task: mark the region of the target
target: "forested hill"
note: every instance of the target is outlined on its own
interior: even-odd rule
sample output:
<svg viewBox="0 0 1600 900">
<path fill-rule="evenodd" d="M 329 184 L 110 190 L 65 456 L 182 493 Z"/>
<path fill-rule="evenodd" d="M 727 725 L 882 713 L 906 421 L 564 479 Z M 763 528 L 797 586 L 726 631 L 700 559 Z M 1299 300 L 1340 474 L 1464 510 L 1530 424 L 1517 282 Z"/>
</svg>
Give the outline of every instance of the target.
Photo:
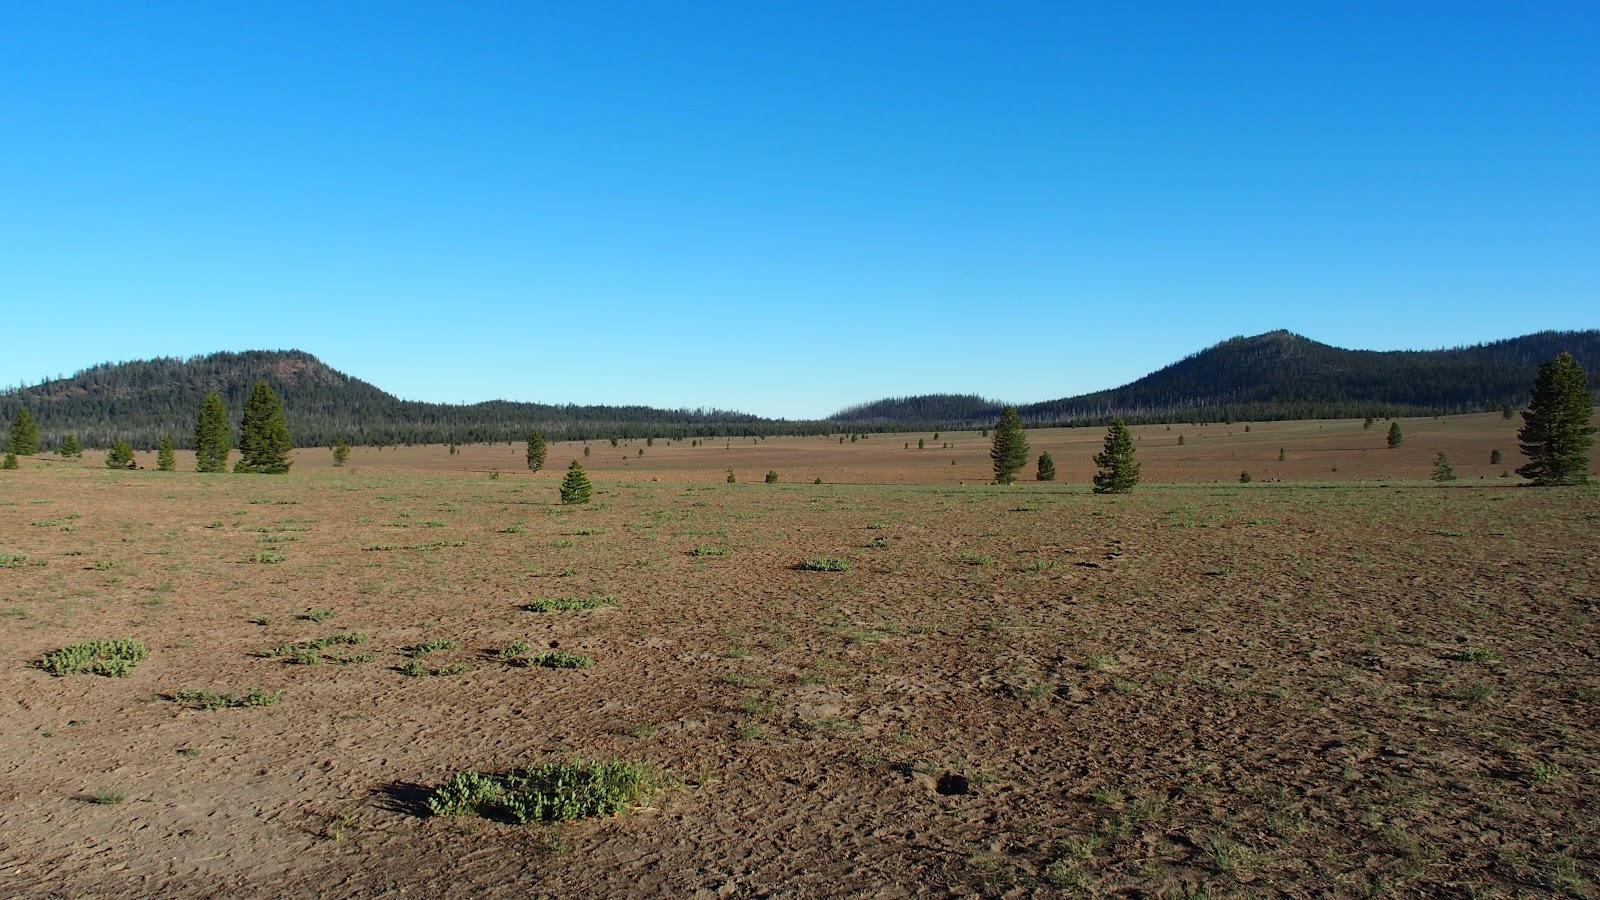
<svg viewBox="0 0 1600 900">
<path fill-rule="evenodd" d="M 169 433 L 180 448 L 192 445 L 194 416 L 205 394 L 219 390 L 237 428 L 246 395 L 257 379 L 266 379 L 283 399 L 295 444 L 324 447 L 341 438 L 360 445 L 523 440 L 536 427 L 552 439 L 668 438 L 822 433 L 990 425 L 1001 405 L 974 395 L 941 394 L 883 400 L 846 409 L 828 421 L 794 422 L 718 410 L 665 410 L 641 406 L 585 406 L 496 401 L 464 405 L 404 401 L 300 351 L 251 351 L 98 365 L 69 377 L 0 392 L 0 424 L 9 423 L 23 406 L 33 412 L 47 450 L 71 432 L 89 446 L 105 447 L 118 438 L 147 450 Z M 1031 424 L 1097 424 L 1119 416 L 1132 422 L 1254 420 L 1469 412 L 1524 405 L 1538 365 L 1563 351 L 1572 352 L 1600 387 L 1600 330 L 1542 333 L 1476 346 L 1434 351 L 1365 351 L 1336 348 L 1284 331 L 1227 340 L 1120 388 L 1018 407 Z"/>
<path fill-rule="evenodd" d="M 495 401 L 466 405 L 403 401 L 368 383 L 349 376 L 300 351 L 221 352 L 188 360 L 171 358 L 98 365 L 68 377 L 0 393 L 0 423 L 9 422 L 22 406 L 29 409 L 39 424 L 44 446 L 54 448 L 67 433 L 77 434 L 88 446 L 103 447 L 120 438 L 142 448 L 154 447 L 162 434 L 171 434 L 179 447 L 192 446 L 194 417 L 206 393 L 221 392 L 236 431 L 247 394 L 257 379 L 266 379 L 283 400 L 294 441 L 299 446 L 325 446 L 340 438 L 361 444 L 474 442 L 524 439 L 535 426 L 552 438 L 671 437 L 760 434 L 795 430 L 794 426 L 736 412 L 664 410 L 641 406 L 583 406 Z"/>
<path fill-rule="evenodd" d="M 1600 385 L 1600 330 L 1544 332 L 1476 346 L 1430 351 L 1370 351 L 1335 348 L 1283 330 L 1227 340 L 1119 388 L 1017 407 L 1024 420 L 1034 423 L 1099 423 L 1119 416 L 1133 422 L 1189 420 L 1250 420 L 1471 412 L 1524 405 L 1538 365 L 1564 351 L 1571 352 Z M 992 422 L 1000 408 L 965 395 L 932 395 L 868 403 L 841 411 L 836 418 L 842 422 L 881 427 L 894 423 L 961 425 Z"/>
</svg>

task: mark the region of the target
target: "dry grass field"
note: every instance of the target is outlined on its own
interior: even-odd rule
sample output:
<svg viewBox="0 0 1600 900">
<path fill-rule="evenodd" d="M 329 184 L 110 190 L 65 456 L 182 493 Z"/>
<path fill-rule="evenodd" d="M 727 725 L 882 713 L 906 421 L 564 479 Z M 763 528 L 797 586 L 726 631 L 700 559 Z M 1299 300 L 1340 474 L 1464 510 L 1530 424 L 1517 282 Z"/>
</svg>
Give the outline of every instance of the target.
<svg viewBox="0 0 1600 900">
<path fill-rule="evenodd" d="M 673 445 L 591 445 L 594 503 L 562 508 L 554 486 L 578 446 L 552 445 L 548 471 L 528 475 L 518 447 L 357 449 L 347 470 L 329 469 L 327 450 L 301 450 L 290 476 L 199 476 L 34 460 L 0 476 L 0 895 L 9 896 L 825 896 L 1600 896 L 1600 633 L 1600 489 L 1516 487 L 1514 424 L 1490 415 L 1404 421 L 1405 445 L 1383 449 L 1384 423 L 1313 422 L 1136 428 L 1147 484 L 1129 497 L 1092 496 L 1085 486 L 1101 429 L 1030 431 L 1030 442 L 1056 456 L 1061 483 L 987 487 L 987 442 L 975 433 Z M 638 762 L 651 788 L 617 815 L 557 825 L 429 815 L 426 798 L 453 775 L 582 758 Z M 46 654 L 92 639 L 136 639 L 149 654 L 121 676 L 49 673 Z M 1441 487 L 1423 481 L 1442 447 L 1462 479 Z M 595 609 L 546 610 L 540 601 L 589 599 Z"/>
</svg>

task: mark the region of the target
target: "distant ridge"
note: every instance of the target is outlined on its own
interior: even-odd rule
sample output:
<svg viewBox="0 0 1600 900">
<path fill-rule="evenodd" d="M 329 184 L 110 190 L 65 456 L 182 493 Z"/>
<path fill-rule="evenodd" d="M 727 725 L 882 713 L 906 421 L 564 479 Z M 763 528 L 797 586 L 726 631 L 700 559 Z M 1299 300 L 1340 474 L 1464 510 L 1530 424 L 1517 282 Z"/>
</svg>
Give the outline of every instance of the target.
<svg viewBox="0 0 1600 900">
<path fill-rule="evenodd" d="M 997 416 L 1001 403 L 972 394 L 932 394 L 879 400 L 846 408 L 828 420 L 809 422 L 778 420 L 723 410 L 667 410 L 635 405 L 565 405 L 497 400 L 467 405 L 406 401 L 330 367 L 311 354 L 299 350 L 255 351 L 101 364 L 67 377 L 0 392 L 0 422 L 9 422 L 24 405 L 34 414 L 47 449 L 71 432 L 90 446 L 105 447 L 118 438 L 147 449 L 169 433 L 180 447 L 191 444 L 193 417 L 206 392 L 221 391 L 236 427 L 246 394 L 257 379 L 266 379 L 284 400 L 295 442 L 300 446 L 325 446 L 341 438 L 361 444 L 521 441 L 535 427 L 554 439 L 723 437 L 986 426 Z M 1120 416 L 1132 422 L 1245 420 L 1461 413 L 1524 405 L 1538 364 L 1570 351 L 1600 384 L 1600 330 L 1544 332 L 1479 345 L 1432 351 L 1371 351 L 1336 348 L 1283 330 L 1226 340 L 1118 388 L 1017 407 L 1029 424 L 1097 424 Z"/>
<path fill-rule="evenodd" d="M 1332 347 L 1282 329 L 1259 335 L 1229 339 L 1116 389 L 1018 406 L 1020 415 L 1030 423 L 1100 423 L 1119 416 L 1133 422 L 1188 420 L 1255 420 L 1469 412 L 1523 405 L 1538 365 L 1566 350 L 1600 381 L 1600 330 L 1544 332 L 1478 345 L 1431 351 L 1366 351 Z M 977 402 L 971 395 L 930 395 L 877 401 L 847 408 L 834 416 L 839 422 L 886 427 L 898 423 L 960 425 L 992 422 L 1001 404 Z"/>
<path fill-rule="evenodd" d="M 191 446 L 194 415 L 206 393 L 220 391 L 237 430 L 245 397 L 257 379 L 266 379 L 283 400 L 296 446 L 326 446 L 340 438 L 367 445 L 524 440 L 531 428 L 542 428 L 551 439 L 746 434 L 780 426 L 748 414 L 716 410 L 664 410 L 641 406 L 589 406 L 493 401 L 465 405 L 403 401 L 371 384 L 333 369 L 311 354 L 298 350 L 217 352 L 187 359 L 169 358 L 101 364 L 67 377 L 0 393 L 0 420 L 9 421 L 20 407 L 27 406 L 38 421 L 45 446 L 54 446 L 66 434 L 75 433 L 90 446 L 102 447 L 119 438 L 142 448 L 153 447 L 163 434 L 171 434 L 179 447 Z"/>
</svg>

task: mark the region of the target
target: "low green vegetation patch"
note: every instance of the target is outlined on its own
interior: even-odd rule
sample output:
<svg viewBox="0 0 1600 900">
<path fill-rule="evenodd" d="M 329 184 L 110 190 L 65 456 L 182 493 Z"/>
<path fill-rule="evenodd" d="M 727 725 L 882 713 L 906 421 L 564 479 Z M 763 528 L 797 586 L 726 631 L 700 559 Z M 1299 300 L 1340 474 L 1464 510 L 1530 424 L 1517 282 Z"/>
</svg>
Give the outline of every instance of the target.
<svg viewBox="0 0 1600 900">
<path fill-rule="evenodd" d="M 455 650 L 459 646 L 457 642 L 451 639 L 433 638 L 418 644 L 408 649 L 407 654 L 413 658 L 419 658 L 434 653 Z"/>
<path fill-rule="evenodd" d="M 28 557 L 23 554 L 0 553 L 0 568 L 19 568 L 27 563 Z"/>
<path fill-rule="evenodd" d="M 728 551 L 726 548 L 708 545 L 702 545 L 695 548 L 691 551 L 691 555 L 698 557 L 718 557 L 727 555 Z"/>
<path fill-rule="evenodd" d="M 293 657 L 302 662 L 316 662 L 316 659 L 307 658 L 308 654 L 314 656 L 323 650 L 336 645 L 355 645 L 363 643 L 368 639 L 364 633 L 356 631 L 342 632 L 316 639 L 280 645 L 262 653 L 266 657 Z"/>
<path fill-rule="evenodd" d="M 471 772 L 458 773 L 431 794 L 426 805 L 434 816 L 476 815 L 524 824 L 531 822 L 558 822 L 615 815 L 638 803 L 654 789 L 649 771 L 640 764 L 619 760 L 598 761 L 575 760 L 515 770 L 498 776 Z"/>
<path fill-rule="evenodd" d="M 841 572 L 848 571 L 849 565 L 847 561 L 834 557 L 812 557 L 803 561 L 798 568 L 806 571 L 829 572 Z"/>
<path fill-rule="evenodd" d="M 438 676 L 443 677 L 454 676 L 464 674 L 470 670 L 470 666 L 464 662 L 457 662 L 430 669 L 416 659 L 413 659 L 400 669 L 401 674 L 411 677 Z"/>
<path fill-rule="evenodd" d="M 429 542 L 410 544 L 389 544 L 371 545 L 361 548 L 365 551 L 424 551 L 447 548 L 453 548 L 465 546 L 466 542 L 462 540 L 450 541 L 441 540 Z"/>
<path fill-rule="evenodd" d="M 607 607 L 615 605 L 614 597 L 606 596 L 592 595 L 587 597 L 557 598 L 537 598 L 523 605 L 522 609 L 529 612 L 584 611 Z"/>
<path fill-rule="evenodd" d="M 171 695 L 170 699 L 174 702 L 189 704 L 208 711 L 221 709 L 271 706 L 279 702 L 284 694 L 284 690 L 270 691 L 258 688 L 252 688 L 240 694 L 217 693 L 209 690 L 189 689 L 181 690 Z"/>
<path fill-rule="evenodd" d="M 514 665 L 526 667 L 536 667 L 566 669 L 584 669 L 593 666 L 593 658 L 557 650 L 552 650 L 536 654 L 514 657 L 510 661 Z"/>
<path fill-rule="evenodd" d="M 41 663 L 41 667 L 52 675 L 61 676 L 72 674 L 91 674 L 115 677 L 124 677 L 131 673 L 135 666 L 149 656 L 148 651 L 142 643 L 129 639 L 113 640 L 93 640 L 80 643 L 46 654 Z"/>
</svg>

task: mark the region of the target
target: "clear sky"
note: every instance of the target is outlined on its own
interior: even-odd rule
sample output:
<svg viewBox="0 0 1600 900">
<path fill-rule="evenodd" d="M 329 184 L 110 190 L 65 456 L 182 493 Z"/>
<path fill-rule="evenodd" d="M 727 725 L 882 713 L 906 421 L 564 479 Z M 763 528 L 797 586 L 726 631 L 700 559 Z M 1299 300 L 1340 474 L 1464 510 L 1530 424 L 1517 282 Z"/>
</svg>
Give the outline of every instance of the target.
<svg viewBox="0 0 1600 900">
<path fill-rule="evenodd" d="M 1600 3 L 1564 3 L 862 3 L 766 3 L 15 3 L 0 12 L 0 381 L 13 385 L 104 361 L 254 348 L 298 348 L 406 398 L 718 406 L 777 416 L 811 417 L 884 396 L 954 390 L 1025 402 L 1117 385 L 1225 337 L 1285 327 L 1340 346 L 1433 348 L 1555 328 L 1600 327 Z"/>
</svg>

